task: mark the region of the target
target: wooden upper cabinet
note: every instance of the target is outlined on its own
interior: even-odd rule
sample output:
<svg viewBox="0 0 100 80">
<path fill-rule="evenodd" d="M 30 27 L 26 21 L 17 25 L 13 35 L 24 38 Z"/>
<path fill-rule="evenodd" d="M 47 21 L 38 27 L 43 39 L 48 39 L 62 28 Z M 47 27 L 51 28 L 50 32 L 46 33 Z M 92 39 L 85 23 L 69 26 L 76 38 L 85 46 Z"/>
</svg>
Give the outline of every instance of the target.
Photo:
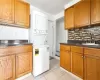
<svg viewBox="0 0 100 80">
<path fill-rule="evenodd" d="M 81 1 L 75 5 L 74 6 L 74 12 L 75 18 L 74 16 L 75 20 L 74 18 L 75 22 L 75 27 L 77 27 L 77 28 L 90 25 L 90 0 L 83 0 Z"/>
<path fill-rule="evenodd" d="M 14 0 L 0 0 L 0 22 L 3 23 L 10 24 L 14 23 Z"/>
<path fill-rule="evenodd" d="M 24 53 L 20 53 L 16 55 L 16 78 L 20 77 L 30 72 L 32 72 L 32 52 L 28 52 Z"/>
<path fill-rule="evenodd" d="M 85 71 L 84 76 L 84 80 L 100 80 L 100 57 L 90 56 L 85 56 L 84 63 L 84 68 L 85 70 L 84 73 Z"/>
<path fill-rule="evenodd" d="M 15 56 L 11 55 L 11 56 L 0 57 L 0 80 L 15 80 Z"/>
<path fill-rule="evenodd" d="M 30 8 L 29 4 L 24 2 L 20 0 L 15 0 L 15 23 L 16 25 L 20 25 L 22 27 L 29 28 L 30 22 Z"/>
<path fill-rule="evenodd" d="M 74 28 L 74 7 L 71 7 L 65 10 L 65 29 L 70 29 Z"/>
<path fill-rule="evenodd" d="M 100 25 L 100 0 L 91 0 L 91 24 L 95 24 L 99 23 Z"/>
</svg>

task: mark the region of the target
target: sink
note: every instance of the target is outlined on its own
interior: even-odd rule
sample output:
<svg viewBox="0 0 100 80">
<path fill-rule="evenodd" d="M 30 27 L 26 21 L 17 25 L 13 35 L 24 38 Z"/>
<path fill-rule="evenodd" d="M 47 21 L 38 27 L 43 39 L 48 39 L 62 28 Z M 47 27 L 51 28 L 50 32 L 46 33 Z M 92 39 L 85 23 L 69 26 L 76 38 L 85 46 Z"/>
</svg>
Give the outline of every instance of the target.
<svg viewBox="0 0 100 80">
<path fill-rule="evenodd" d="M 84 43 L 81 45 L 89 45 L 94 46 L 98 46 L 100 44 L 90 43 Z"/>
</svg>

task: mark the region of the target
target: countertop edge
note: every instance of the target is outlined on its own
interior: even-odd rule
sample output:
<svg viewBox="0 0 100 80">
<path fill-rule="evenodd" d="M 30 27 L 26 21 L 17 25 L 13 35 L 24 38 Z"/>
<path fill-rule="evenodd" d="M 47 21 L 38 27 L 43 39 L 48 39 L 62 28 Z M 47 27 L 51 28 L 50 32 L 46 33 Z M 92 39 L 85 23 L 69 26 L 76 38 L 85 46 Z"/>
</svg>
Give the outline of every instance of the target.
<svg viewBox="0 0 100 80">
<path fill-rule="evenodd" d="M 61 43 L 59 44 L 67 45 L 78 46 L 82 47 L 93 48 L 100 49 L 100 44 L 99 46 L 91 45 L 84 45 L 80 44 L 68 43 Z"/>
</svg>

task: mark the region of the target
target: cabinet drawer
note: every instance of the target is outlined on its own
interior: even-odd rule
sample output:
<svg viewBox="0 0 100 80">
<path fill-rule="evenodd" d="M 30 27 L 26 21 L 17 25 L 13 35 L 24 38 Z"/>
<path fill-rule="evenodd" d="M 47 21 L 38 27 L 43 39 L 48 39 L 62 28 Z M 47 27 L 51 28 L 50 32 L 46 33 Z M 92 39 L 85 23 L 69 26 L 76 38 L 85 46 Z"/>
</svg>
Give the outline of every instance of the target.
<svg viewBox="0 0 100 80">
<path fill-rule="evenodd" d="M 9 51 L 10 50 L 15 53 L 21 53 L 28 52 L 32 52 L 32 45 L 22 45 L 24 46 L 19 46 L 9 47 Z"/>
<path fill-rule="evenodd" d="M 0 50 L 0 56 L 10 55 L 18 53 L 31 52 L 32 52 L 32 45 L 24 45 L 20 46 L 13 46 L 2 48 Z"/>
<path fill-rule="evenodd" d="M 83 47 L 73 46 L 71 46 L 71 52 L 79 53 L 83 53 Z"/>
<path fill-rule="evenodd" d="M 70 46 L 66 45 L 62 45 L 61 43 L 60 48 L 60 50 L 67 51 L 65 50 L 70 51 Z"/>
<path fill-rule="evenodd" d="M 84 54 L 87 55 L 100 57 L 100 49 L 88 48 L 84 48 Z"/>
</svg>

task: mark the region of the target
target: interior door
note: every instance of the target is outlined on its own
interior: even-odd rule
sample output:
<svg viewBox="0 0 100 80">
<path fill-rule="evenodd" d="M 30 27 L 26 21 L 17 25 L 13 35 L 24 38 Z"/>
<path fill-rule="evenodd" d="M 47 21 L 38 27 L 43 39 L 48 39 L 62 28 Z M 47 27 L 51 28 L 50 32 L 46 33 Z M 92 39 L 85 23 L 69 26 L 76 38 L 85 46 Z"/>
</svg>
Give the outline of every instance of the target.
<svg viewBox="0 0 100 80">
<path fill-rule="evenodd" d="M 52 56 L 53 58 L 53 53 L 54 41 L 54 28 L 53 23 L 54 22 L 50 21 L 48 23 L 48 44 L 50 49 L 49 50 L 51 58 Z"/>
</svg>

